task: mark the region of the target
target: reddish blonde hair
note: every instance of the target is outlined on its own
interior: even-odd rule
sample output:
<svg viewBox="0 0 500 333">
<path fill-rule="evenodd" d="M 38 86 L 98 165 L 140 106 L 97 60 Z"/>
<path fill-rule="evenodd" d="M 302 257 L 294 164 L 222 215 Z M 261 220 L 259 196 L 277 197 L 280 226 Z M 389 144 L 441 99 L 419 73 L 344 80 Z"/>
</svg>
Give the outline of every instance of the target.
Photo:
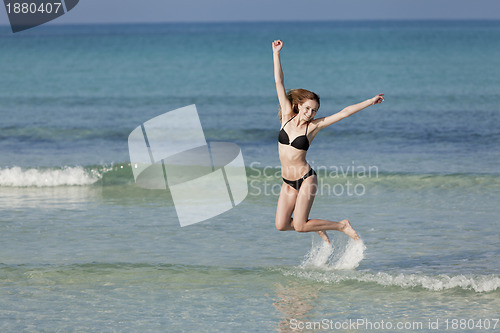
<svg viewBox="0 0 500 333">
<path fill-rule="evenodd" d="M 298 104 L 302 104 L 308 100 L 313 100 L 317 102 L 319 109 L 320 101 L 320 96 L 315 93 L 305 89 L 291 89 L 287 91 L 286 95 L 292 106 L 292 112 L 298 115 Z M 278 116 L 281 122 L 282 116 L 282 111 L 280 106 Z"/>
</svg>

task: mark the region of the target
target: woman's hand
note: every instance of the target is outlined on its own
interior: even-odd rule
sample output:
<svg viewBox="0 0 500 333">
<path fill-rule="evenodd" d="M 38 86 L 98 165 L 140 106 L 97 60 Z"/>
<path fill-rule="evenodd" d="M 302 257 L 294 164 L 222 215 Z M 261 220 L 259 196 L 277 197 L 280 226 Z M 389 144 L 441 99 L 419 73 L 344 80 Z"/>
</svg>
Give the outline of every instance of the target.
<svg viewBox="0 0 500 333">
<path fill-rule="evenodd" d="M 381 103 L 385 100 L 383 96 L 385 95 L 383 94 L 379 94 L 377 95 L 371 99 L 372 104 L 370 105 L 379 104 Z"/>
<path fill-rule="evenodd" d="M 281 50 L 283 46 L 283 42 L 280 40 L 275 40 L 272 44 L 273 53 L 279 53 Z"/>
</svg>

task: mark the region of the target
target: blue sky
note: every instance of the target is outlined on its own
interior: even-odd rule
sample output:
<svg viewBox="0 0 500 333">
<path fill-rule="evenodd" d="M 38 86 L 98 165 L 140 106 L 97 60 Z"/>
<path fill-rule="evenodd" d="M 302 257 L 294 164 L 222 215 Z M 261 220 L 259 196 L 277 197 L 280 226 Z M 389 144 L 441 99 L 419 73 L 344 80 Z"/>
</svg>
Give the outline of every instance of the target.
<svg viewBox="0 0 500 333">
<path fill-rule="evenodd" d="M 148 22 L 202 22 L 225 21 L 263 21 L 306 20 L 407 19 L 500 19 L 500 0 L 494 0 L 180 0 L 176 1 L 160 0 L 81 0 L 77 6 L 67 14 L 51 22 L 53 24 L 90 23 L 125 23 Z M 0 10 L 0 25 L 9 24 L 5 8 Z"/>
</svg>

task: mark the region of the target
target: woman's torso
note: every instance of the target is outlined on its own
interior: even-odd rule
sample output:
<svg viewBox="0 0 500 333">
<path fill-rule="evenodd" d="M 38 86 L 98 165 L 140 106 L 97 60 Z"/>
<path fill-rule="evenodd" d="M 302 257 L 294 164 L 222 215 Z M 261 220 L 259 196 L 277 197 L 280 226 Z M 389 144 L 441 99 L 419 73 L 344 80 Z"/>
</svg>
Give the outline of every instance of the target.
<svg viewBox="0 0 500 333">
<path fill-rule="evenodd" d="M 311 142 L 315 135 L 315 131 L 313 130 L 311 124 L 307 124 L 304 126 L 297 126 L 292 117 L 282 122 L 279 138 L 278 148 L 281 165 L 282 178 L 293 180 L 300 178 L 309 171 L 310 167 L 306 160 L 307 150 Z"/>
</svg>

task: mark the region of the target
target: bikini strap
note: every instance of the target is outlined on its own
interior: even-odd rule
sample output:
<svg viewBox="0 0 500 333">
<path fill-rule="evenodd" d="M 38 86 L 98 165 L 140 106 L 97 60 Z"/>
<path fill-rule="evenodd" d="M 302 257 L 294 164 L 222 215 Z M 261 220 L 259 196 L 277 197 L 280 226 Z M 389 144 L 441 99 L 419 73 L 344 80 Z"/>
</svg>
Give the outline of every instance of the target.
<svg viewBox="0 0 500 333">
<path fill-rule="evenodd" d="M 286 125 L 286 123 L 287 125 L 290 121 L 296 117 L 296 115 L 294 116 L 287 121 L 282 127 L 282 130 Z"/>
<path fill-rule="evenodd" d="M 307 122 L 305 135 L 307 136 L 307 134 L 309 122 Z"/>
</svg>

